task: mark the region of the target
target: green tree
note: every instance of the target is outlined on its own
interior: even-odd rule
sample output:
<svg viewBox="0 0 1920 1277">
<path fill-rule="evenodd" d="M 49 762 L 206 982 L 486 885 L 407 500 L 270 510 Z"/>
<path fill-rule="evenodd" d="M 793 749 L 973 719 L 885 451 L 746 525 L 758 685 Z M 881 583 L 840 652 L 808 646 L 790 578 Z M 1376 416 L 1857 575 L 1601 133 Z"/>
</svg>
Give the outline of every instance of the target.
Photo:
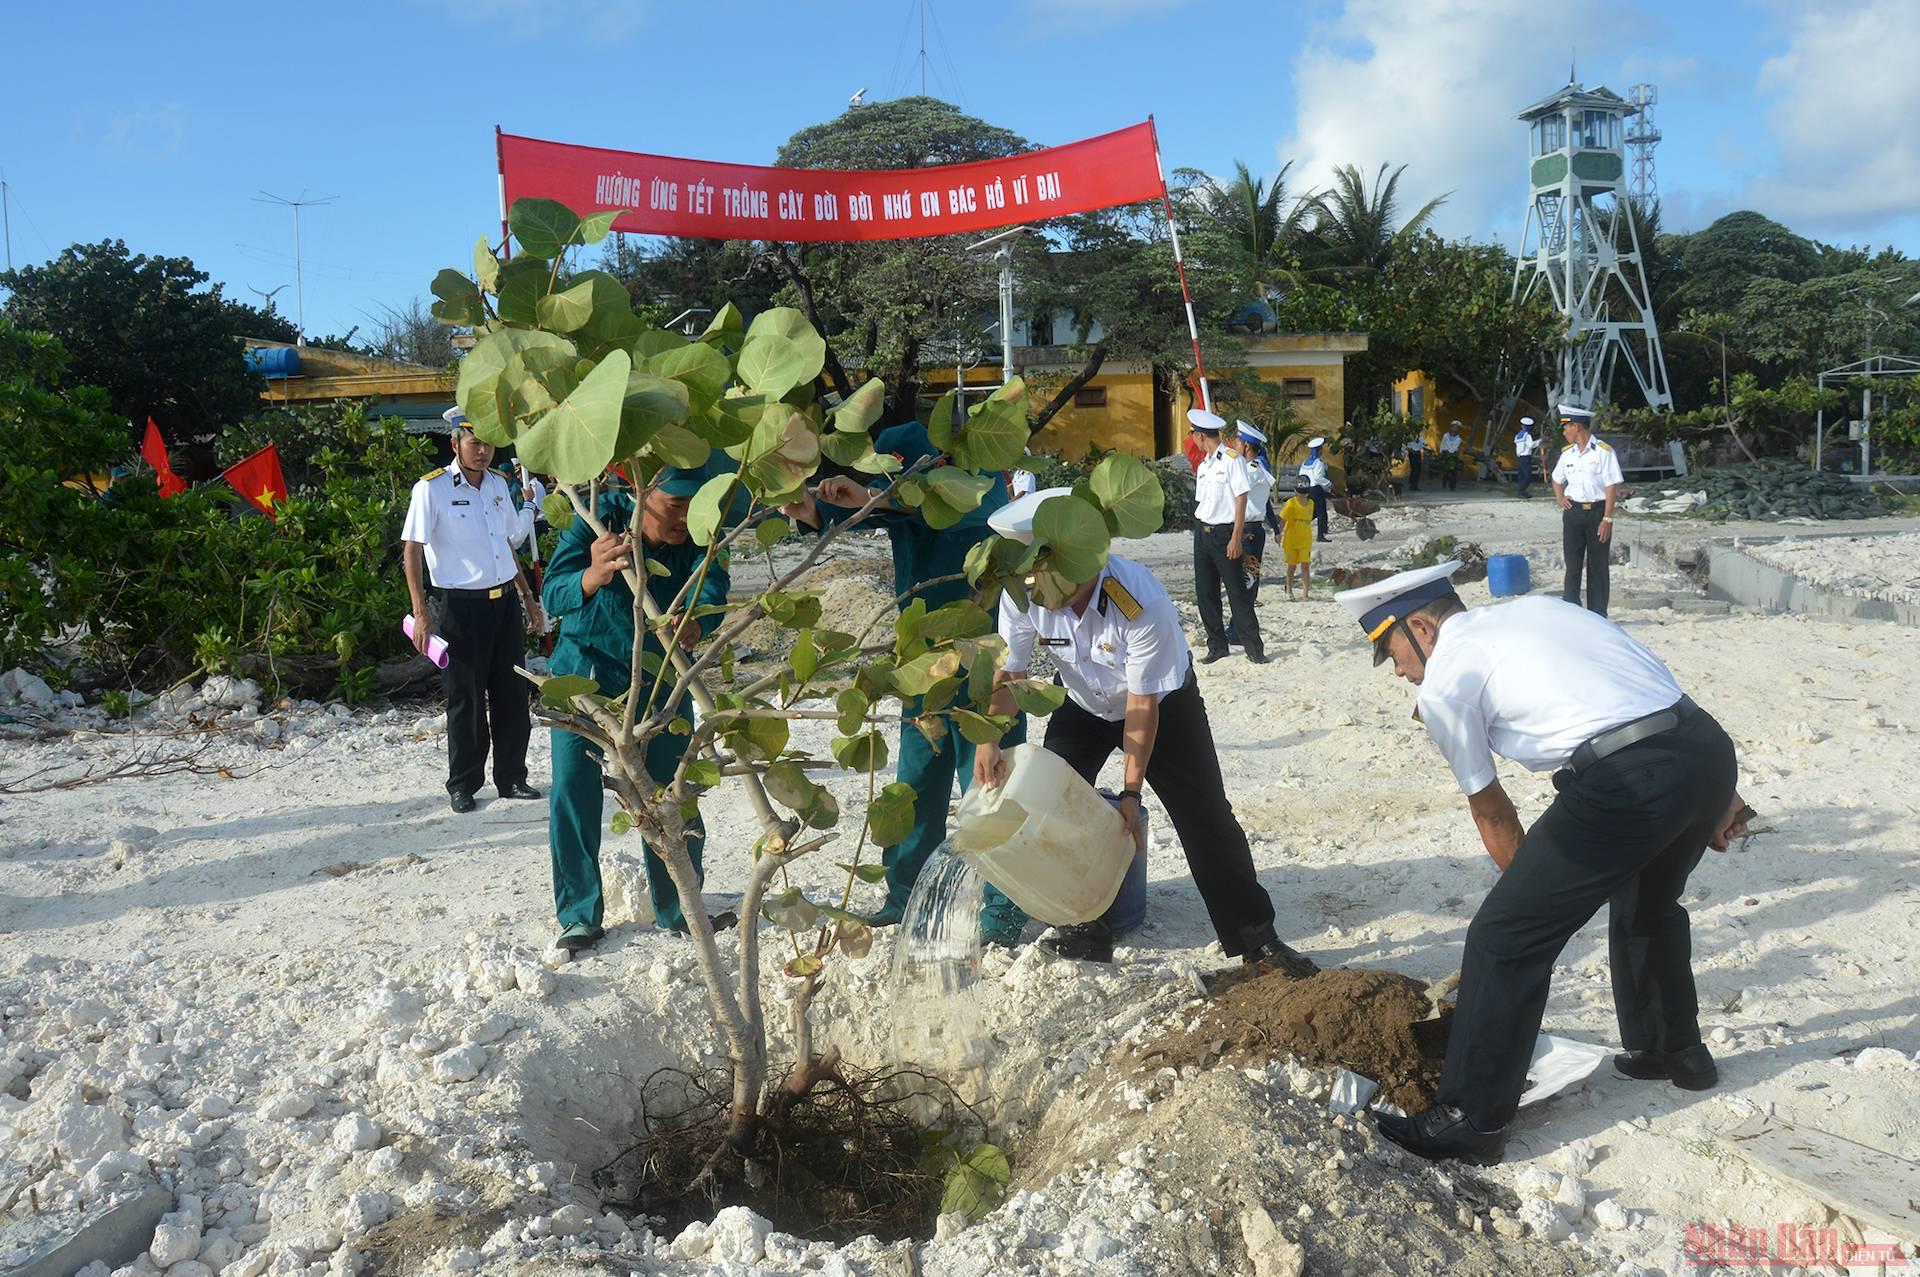
<svg viewBox="0 0 1920 1277">
<path fill-rule="evenodd" d="M 1271 181 L 1253 176 L 1245 162 L 1236 160 L 1234 177 L 1221 183 L 1207 178 L 1191 187 L 1190 195 L 1200 213 L 1222 234 L 1235 251 L 1236 261 L 1232 269 L 1246 300 L 1264 300 L 1296 282 L 1300 242 L 1316 205 L 1316 194 L 1294 195 L 1285 182 L 1292 163 L 1282 165 Z"/>
<path fill-rule="evenodd" d="M 1313 278 L 1326 279 L 1361 276 L 1384 270 L 1399 247 L 1424 230 L 1448 195 L 1436 196 L 1402 223 L 1398 222 L 1397 186 L 1407 166 L 1403 164 L 1389 174 L 1389 166 L 1382 163 L 1369 192 L 1366 179 L 1353 164 L 1336 169 L 1332 187 L 1314 197 L 1311 248 L 1306 257 Z"/>
<path fill-rule="evenodd" d="M 70 246 L 48 265 L 0 273 L 0 286 L 12 290 L 3 313 L 19 327 L 51 333 L 60 339 L 69 356 L 68 374 L 73 381 L 104 388 L 114 409 L 140 430 L 150 415 L 171 441 L 201 438 L 258 410 L 261 381 L 246 368 L 241 338 L 288 330 L 281 318 L 223 297 L 220 284 L 203 289 L 209 278 L 188 259 L 133 255 L 122 240 Z"/>
<path fill-rule="evenodd" d="M 1820 258 L 1813 242 L 1759 213 L 1743 210 L 1721 217 L 1705 229 L 1688 236 L 1678 247 L 1678 277 L 1667 304 L 1672 309 L 1727 311 L 1737 304 L 1751 283 L 1764 278 L 1796 285 L 1820 273 Z"/>
</svg>

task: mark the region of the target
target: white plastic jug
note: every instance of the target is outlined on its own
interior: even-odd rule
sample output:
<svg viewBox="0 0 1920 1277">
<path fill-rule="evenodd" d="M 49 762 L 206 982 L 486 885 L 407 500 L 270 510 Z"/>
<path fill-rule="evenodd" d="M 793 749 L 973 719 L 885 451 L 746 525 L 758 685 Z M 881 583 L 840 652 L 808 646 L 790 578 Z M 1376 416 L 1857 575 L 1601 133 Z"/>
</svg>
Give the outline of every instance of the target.
<svg viewBox="0 0 1920 1277">
<path fill-rule="evenodd" d="M 974 786 L 960 799 L 950 846 L 1031 917 L 1057 926 L 1085 922 L 1100 917 L 1117 897 L 1135 850 L 1117 811 L 1058 756 L 1035 744 L 1020 744 L 1004 752 L 1007 774 L 999 787 Z"/>
</svg>

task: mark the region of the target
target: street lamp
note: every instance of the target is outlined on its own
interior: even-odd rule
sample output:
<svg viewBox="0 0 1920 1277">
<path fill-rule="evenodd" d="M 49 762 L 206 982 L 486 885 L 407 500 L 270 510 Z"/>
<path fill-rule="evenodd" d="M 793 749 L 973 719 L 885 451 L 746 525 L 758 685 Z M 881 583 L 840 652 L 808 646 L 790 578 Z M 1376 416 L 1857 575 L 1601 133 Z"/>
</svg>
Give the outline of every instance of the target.
<svg viewBox="0 0 1920 1277">
<path fill-rule="evenodd" d="M 994 255 L 1000 267 L 999 293 L 1001 342 L 1002 346 L 1002 386 L 1009 384 L 1013 377 L 1012 330 L 1013 280 L 1013 238 L 1033 232 L 1031 227 L 1019 225 L 967 246 L 964 251 L 970 253 L 998 245 Z"/>
</svg>

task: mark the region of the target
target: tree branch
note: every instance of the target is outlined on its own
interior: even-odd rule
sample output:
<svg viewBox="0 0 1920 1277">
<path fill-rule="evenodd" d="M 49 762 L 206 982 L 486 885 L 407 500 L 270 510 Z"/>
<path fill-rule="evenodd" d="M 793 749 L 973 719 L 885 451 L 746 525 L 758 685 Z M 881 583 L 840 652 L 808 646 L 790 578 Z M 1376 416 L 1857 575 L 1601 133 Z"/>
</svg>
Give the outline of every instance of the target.
<svg viewBox="0 0 1920 1277">
<path fill-rule="evenodd" d="M 819 314 L 811 281 L 802 270 L 785 243 L 774 242 L 774 260 L 800 297 L 803 312 L 814 329 L 824 337 L 827 329 Z M 852 396 L 853 388 L 846 372 L 839 362 L 830 341 L 826 344 L 824 370 L 834 388 L 844 398 Z"/>
<path fill-rule="evenodd" d="M 1070 403 L 1074 395 L 1081 389 L 1099 372 L 1106 356 L 1106 347 L 1104 342 L 1093 345 L 1085 366 L 1029 421 L 1029 435 L 1037 433 L 1044 428 L 1057 413 Z"/>
</svg>

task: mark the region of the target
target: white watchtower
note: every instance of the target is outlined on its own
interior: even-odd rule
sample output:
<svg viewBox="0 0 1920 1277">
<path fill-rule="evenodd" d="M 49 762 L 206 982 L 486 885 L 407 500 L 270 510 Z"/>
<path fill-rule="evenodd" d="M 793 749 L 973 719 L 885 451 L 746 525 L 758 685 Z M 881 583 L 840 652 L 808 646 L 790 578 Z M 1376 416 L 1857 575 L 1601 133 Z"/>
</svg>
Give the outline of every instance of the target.
<svg viewBox="0 0 1920 1277">
<path fill-rule="evenodd" d="M 1590 407 L 1606 399 L 1617 365 L 1624 365 L 1649 407 L 1670 410 L 1673 404 L 1626 190 L 1622 120 L 1640 109 L 1603 86 L 1588 90 L 1573 82 L 1518 116 L 1530 126 L 1530 196 L 1514 286 L 1515 299 L 1526 299 L 1544 287 L 1567 322 L 1569 343 L 1561 352 L 1553 400 Z"/>
</svg>

